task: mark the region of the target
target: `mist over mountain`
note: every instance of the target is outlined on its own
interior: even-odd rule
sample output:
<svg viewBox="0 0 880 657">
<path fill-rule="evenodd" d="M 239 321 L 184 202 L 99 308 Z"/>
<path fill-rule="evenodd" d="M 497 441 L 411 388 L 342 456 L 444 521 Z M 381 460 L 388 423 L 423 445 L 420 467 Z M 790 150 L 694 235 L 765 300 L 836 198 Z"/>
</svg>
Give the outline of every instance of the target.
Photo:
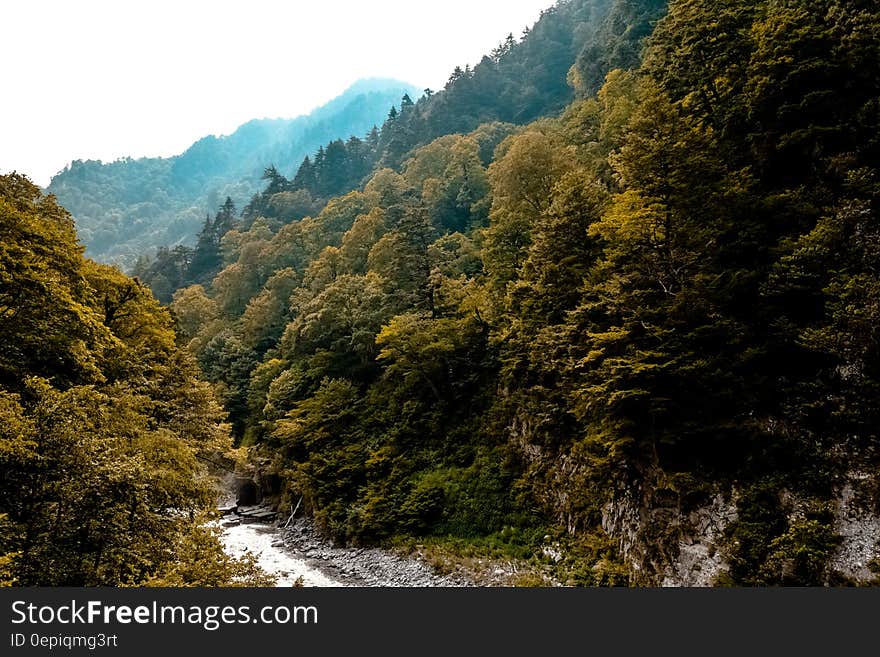
<svg viewBox="0 0 880 657">
<path fill-rule="evenodd" d="M 125 158 L 107 163 L 97 160 L 77 160 L 54 177 L 47 189 L 73 214 L 88 257 L 129 268 L 140 255 L 153 252 L 158 246 L 192 242 L 207 212 L 213 213 L 227 197 L 242 205 L 263 187 L 260 178 L 265 168 L 273 164 L 283 171 L 295 168 L 304 157 L 328 141 L 363 135 L 383 120 L 392 106 L 399 103 L 403 95 L 420 93 L 413 85 L 393 79 L 374 78 L 358 81 L 339 96 L 309 114 L 290 119 L 255 119 L 244 124 L 229 136 L 205 136 L 180 155 L 160 158 Z"/>
</svg>

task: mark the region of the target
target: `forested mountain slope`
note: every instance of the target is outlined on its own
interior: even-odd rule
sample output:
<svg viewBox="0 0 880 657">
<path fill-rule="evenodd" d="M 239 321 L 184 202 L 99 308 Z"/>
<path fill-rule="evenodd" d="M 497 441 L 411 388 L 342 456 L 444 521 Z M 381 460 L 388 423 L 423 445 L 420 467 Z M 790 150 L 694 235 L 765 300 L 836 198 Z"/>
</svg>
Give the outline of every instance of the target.
<svg viewBox="0 0 880 657">
<path fill-rule="evenodd" d="M 139 255 L 153 252 L 157 247 L 192 241 L 209 210 L 212 214 L 228 195 L 243 205 L 260 187 L 260 176 L 269 165 L 289 168 L 328 140 L 364 134 L 384 119 L 389 107 L 398 102 L 403 94 L 416 91 L 411 85 L 394 80 L 373 79 L 358 82 L 338 97 L 310 114 L 293 119 L 265 119 L 249 121 L 227 137 L 204 137 L 178 156 L 164 158 L 124 159 L 109 163 L 97 161 L 76 161 L 54 177 L 48 188 L 75 217 L 78 232 L 90 257 L 130 269 Z"/>
<path fill-rule="evenodd" d="M 415 101 L 408 93 L 390 111 L 380 129 L 373 129 L 362 138 L 335 139 L 305 158 L 291 176 L 281 167 L 267 168 L 263 176 L 268 185 L 243 208 L 237 228 L 249 229 L 256 218 L 265 219 L 272 230 L 318 212 L 333 198 L 364 186 L 375 171 L 390 167 L 396 169 L 418 148 L 441 136 L 480 129 L 479 158 L 484 166 L 490 163 L 495 148 L 517 124 L 558 113 L 578 95 L 594 94 L 605 74 L 615 66 L 630 67 L 637 65 L 642 43 L 665 9 L 665 2 L 622 0 L 565 0 L 543 12 L 538 22 L 517 41 L 511 34 L 475 66 L 456 67 L 444 89 L 436 92 L 429 89 Z M 162 248 L 154 258 L 142 258 L 132 271 L 148 282 L 159 299 L 168 302 L 174 291 L 193 283 L 207 283 L 221 268 L 221 239 L 234 225 L 239 206 L 229 197 L 213 218 L 206 218 L 194 247 Z M 466 197 L 442 199 L 448 213 L 456 213 L 459 228 L 471 221 Z M 471 194 L 467 180 L 463 194 Z"/>
<path fill-rule="evenodd" d="M 631 68 L 637 64 L 643 41 L 665 10 L 666 0 L 565 0 L 544 11 L 536 24 L 525 31 L 519 40 L 510 35 L 476 65 L 455 68 L 444 88 L 437 92 L 429 90 L 414 102 L 410 97 L 392 111 L 370 148 L 369 159 L 372 166 L 399 168 L 411 150 L 444 135 L 469 132 L 486 123 L 525 124 L 540 117 L 558 115 L 578 94 L 595 94 L 607 72 L 615 68 Z M 359 154 L 346 154 L 342 148 L 331 154 L 332 143 L 324 147 L 315 159 L 307 158 L 289 183 L 290 191 L 307 190 L 314 198 L 325 199 L 351 190 L 363 183 L 364 173 L 356 169 L 356 175 L 346 175 L 345 159 L 358 159 Z M 489 147 L 480 154 L 485 161 L 491 158 Z"/>
<path fill-rule="evenodd" d="M 390 118 L 396 126 L 429 126 L 397 147 L 383 129 L 374 171 L 364 186 L 331 199 L 321 211 L 296 220 L 270 209 L 304 188 L 271 171 L 266 192 L 216 240 L 219 272 L 212 280 L 175 292 L 172 308 L 204 373 L 223 400 L 239 439 L 274 459 L 277 472 L 328 532 L 342 540 L 362 543 L 409 535 L 453 549 L 483 549 L 530 560 L 544 580 L 579 584 L 660 583 L 817 584 L 870 579 L 877 538 L 850 530 L 876 512 L 880 374 L 880 231 L 878 217 L 880 150 L 880 17 L 874 3 L 838 0 L 680 1 L 653 27 L 643 53 L 636 44 L 654 3 L 618 2 L 590 28 L 556 19 L 596 11 L 603 3 L 565 1 L 541 20 L 569 44 L 565 27 L 608 39 L 566 51 L 580 99 L 560 93 L 565 112 L 521 126 L 482 120 L 536 119 L 526 103 L 508 114 L 471 113 L 454 105 L 504 95 L 472 70 L 437 99 L 424 99 Z M 634 66 L 609 72 L 596 96 L 590 93 L 600 60 Z M 537 26 L 522 44 L 511 46 L 496 65 L 527 52 Z M 862 555 L 856 565 L 840 559 L 854 550 Z"/>
<path fill-rule="evenodd" d="M 263 582 L 256 567 L 227 558 L 205 521 L 217 493 L 199 458 L 228 449 L 230 433 L 209 386 L 200 380 L 193 359 L 176 345 L 172 318 L 145 287 L 112 268 L 83 259 L 69 214 L 21 175 L 0 176 L 0 585 L 124 586 L 150 584 L 211 586 Z"/>
<path fill-rule="evenodd" d="M 522 40 L 509 39 L 474 68 L 456 71 L 446 88 L 414 100 L 407 94 L 379 128 L 360 138 L 327 142 L 296 169 L 265 168 L 263 188 L 240 211 L 231 197 L 204 221 L 194 248 L 167 249 L 137 267 L 138 280 L 81 259 L 66 213 L 19 176 L 1 178 L 0 397 L 4 578 L 39 583 L 32 560 L 49 583 L 227 580 L 242 576 L 241 564 L 190 562 L 195 542 L 217 549 L 184 514 L 167 519 L 168 507 L 198 511 L 206 493 L 197 474 L 195 454 L 228 441 L 215 397 L 225 410 L 233 439 L 282 482 L 285 503 L 306 509 L 329 536 L 343 542 L 418 545 L 440 563 L 501 559 L 517 564 L 516 584 L 627 585 L 820 585 L 876 582 L 880 552 L 880 10 L 868 0 L 672 0 L 566 0 L 546 12 Z M 180 550 L 162 558 L 143 525 Z M 119 532 L 138 549 L 134 570 L 127 570 Z M 93 510 L 106 489 L 124 502 Z M 143 280 L 171 307 L 169 315 L 140 284 Z M 193 360 L 210 387 L 195 379 Z"/>
</svg>

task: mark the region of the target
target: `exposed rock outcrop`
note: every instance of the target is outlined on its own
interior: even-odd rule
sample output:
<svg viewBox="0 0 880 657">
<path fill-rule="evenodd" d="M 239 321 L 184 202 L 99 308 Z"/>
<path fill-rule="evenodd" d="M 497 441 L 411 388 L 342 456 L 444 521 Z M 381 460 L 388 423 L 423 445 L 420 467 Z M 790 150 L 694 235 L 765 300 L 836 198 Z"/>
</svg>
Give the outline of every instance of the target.
<svg viewBox="0 0 880 657">
<path fill-rule="evenodd" d="M 712 586 L 720 575 L 728 569 L 720 544 L 726 527 L 737 518 L 736 504 L 727 496 L 718 493 L 708 503 L 686 511 L 677 500 L 656 499 L 655 491 L 642 489 L 624 490 L 603 508 L 602 527 L 607 533 L 618 540 L 620 553 L 633 574 L 633 583 L 638 585 L 700 587 Z"/>
<path fill-rule="evenodd" d="M 843 487 L 836 501 L 835 508 L 835 531 L 841 538 L 841 543 L 832 560 L 831 567 L 838 575 L 859 583 L 867 583 L 873 581 L 876 577 L 869 567 L 870 561 L 880 558 L 880 517 L 875 506 L 869 502 L 870 496 L 859 495 L 859 489 L 871 479 L 865 473 L 852 473 Z"/>
</svg>

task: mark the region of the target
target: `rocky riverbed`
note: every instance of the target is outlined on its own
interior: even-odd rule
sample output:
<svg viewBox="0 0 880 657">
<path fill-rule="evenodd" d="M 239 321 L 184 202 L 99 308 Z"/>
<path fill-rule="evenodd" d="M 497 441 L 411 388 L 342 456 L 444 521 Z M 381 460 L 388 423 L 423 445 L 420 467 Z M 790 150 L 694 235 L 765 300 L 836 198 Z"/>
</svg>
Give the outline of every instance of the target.
<svg viewBox="0 0 880 657">
<path fill-rule="evenodd" d="M 321 536 L 312 522 L 306 518 L 293 519 L 287 527 L 279 527 L 273 523 L 255 522 L 252 517 L 241 517 L 232 512 L 219 521 L 222 531 L 221 538 L 228 553 L 233 556 L 253 555 L 264 570 L 276 577 L 278 586 L 293 586 L 299 581 L 303 586 L 324 587 L 352 586 L 371 587 L 441 587 L 472 586 L 472 582 L 459 575 L 451 576 L 438 575 L 431 566 L 420 559 L 377 548 L 353 548 L 336 546 Z"/>
</svg>

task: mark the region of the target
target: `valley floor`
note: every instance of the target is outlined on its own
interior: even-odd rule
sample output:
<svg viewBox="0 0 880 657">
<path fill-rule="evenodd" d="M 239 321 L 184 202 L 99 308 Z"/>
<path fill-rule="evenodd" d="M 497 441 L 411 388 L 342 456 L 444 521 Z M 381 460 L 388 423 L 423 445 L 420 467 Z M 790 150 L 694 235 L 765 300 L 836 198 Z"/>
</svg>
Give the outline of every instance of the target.
<svg viewBox="0 0 880 657">
<path fill-rule="evenodd" d="M 240 557 L 249 554 L 255 556 L 261 568 L 276 578 L 278 587 L 301 585 L 309 587 L 449 587 L 474 585 L 463 575 L 437 575 L 431 566 L 420 559 L 377 548 L 361 548 L 337 547 L 320 535 L 312 521 L 306 518 L 298 518 L 283 528 L 261 523 L 244 523 L 234 516 L 228 516 L 219 522 L 223 530 L 221 539 L 226 550 L 231 556 Z"/>
</svg>

